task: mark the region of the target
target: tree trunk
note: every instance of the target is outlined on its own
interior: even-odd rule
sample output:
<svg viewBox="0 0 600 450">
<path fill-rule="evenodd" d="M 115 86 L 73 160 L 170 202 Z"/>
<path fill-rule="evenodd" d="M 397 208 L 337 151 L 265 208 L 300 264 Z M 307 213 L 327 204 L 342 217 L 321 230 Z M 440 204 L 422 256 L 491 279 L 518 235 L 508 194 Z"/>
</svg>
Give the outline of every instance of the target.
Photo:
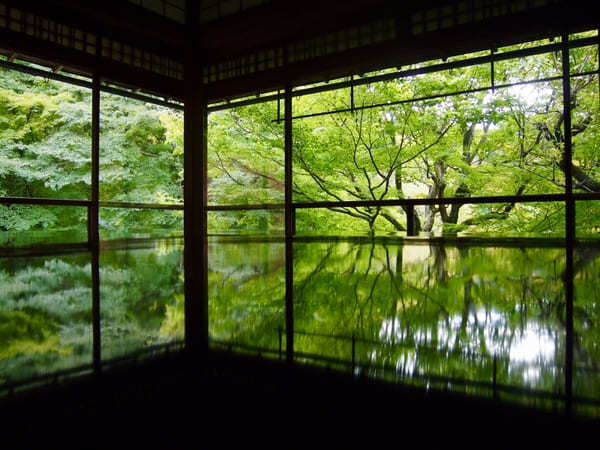
<svg viewBox="0 0 600 450">
<path fill-rule="evenodd" d="M 395 185 L 399 199 L 403 198 L 402 191 L 402 187 L 401 170 L 399 167 L 394 173 L 394 177 Z M 422 230 L 421 223 L 417 210 L 414 210 L 415 232 L 418 233 Z M 401 207 L 405 214 L 407 214 L 407 209 L 406 205 Z M 383 212 L 382 214 L 385 218 L 389 220 Z M 402 231 L 406 230 L 404 229 L 397 228 L 398 230 Z"/>
</svg>

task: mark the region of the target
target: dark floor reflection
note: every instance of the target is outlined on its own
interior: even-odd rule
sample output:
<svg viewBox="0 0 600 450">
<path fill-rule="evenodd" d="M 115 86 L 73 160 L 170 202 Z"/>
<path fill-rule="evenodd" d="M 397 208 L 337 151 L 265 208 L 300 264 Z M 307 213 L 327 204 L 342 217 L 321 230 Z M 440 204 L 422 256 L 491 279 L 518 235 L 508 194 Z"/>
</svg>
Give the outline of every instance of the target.
<svg viewBox="0 0 600 450">
<path fill-rule="evenodd" d="M 574 250 L 573 273 L 575 299 L 567 298 L 565 287 L 566 255 L 565 248 L 512 242 L 510 246 L 467 245 L 396 241 L 300 240 L 293 243 L 293 279 L 286 271 L 286 242 L 274 240 L 211 238 L 208 245 L 209 276 L 209 330 L 212 347 L 332 368 L 361 376 L 500 399 L 562 412 L 572 400 L 575 413 L 596 417 L 600 411 L 600 284 L 600 250 L 590 246 Z M 0 257 L 0 388 L 66 369 L 91 370 L 93 357 L 93 334 L 97 338 L 103 363 L 171 343 L 181 343 L 184 336 L 183 248 L 180 240 L 156 240 L 133 246 L 112 244 L 101 249 L 99 260 L 100 284 L 99 333 L 93 331 L 91 272 L 93 255 L 86 252 L 59 255 Z M 567 302 L 573 301 L 573 375 L 568 369 Z"/>
</svg>

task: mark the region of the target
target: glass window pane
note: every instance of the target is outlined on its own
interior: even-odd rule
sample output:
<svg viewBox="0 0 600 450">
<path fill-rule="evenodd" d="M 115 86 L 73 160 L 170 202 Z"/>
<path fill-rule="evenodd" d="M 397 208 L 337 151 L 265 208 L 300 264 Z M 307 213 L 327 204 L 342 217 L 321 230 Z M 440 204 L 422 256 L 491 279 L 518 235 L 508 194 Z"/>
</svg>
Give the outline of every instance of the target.
<svg viewBox="0 0 600 450">
<path fill-rule="evenodd" d="M 526 42 L 507 46 L 500 47 L 496 50 L 500 53 L 518 50 L 538 47 L 544 45 L 550 44 L 554 42 L 560 42 L 560 36 L 555 36 L 548 39 L 539 40 Z"/>
<path fill-rule="evenodd" d="M 575 207 L 576 223 L 575 221 L 576 231 L 576 236 L 579 238 L 590 238 L 592 239 L 600 237 L 600 201 L 596 200 L 590 200 L 588 201 L 577 201 Z"/>
<path fill-rule="evenodd" d="M 183 113 L 172 109 L 112 94 L 102 93 L 100 107 L 101 120 L 100 131 L 100 200 L 108 201 L 135 202 L 161 204 L 183 203 Z"/>
<path fill-rule="evenodd" d="M 575 74 L 598 70 L 598 45 L 592 45 L 594 46 L 589 46 L 577 48 L 573 48 L 569 50 L 570 64 L 570 73 Z"/>
<path fill-rule="evenodd" d="M 312 94 L 307 94 L 292 98 L 292 107 L 293 117 L 330 112 L 331 111 L 351 109 L 351 93 L 350 88 L 343 88 Z M 298 92 L 303 90 L 299 87 Z M 344 82 L 349 80 L 340 80 Z"/>
<path fill-rule="evenodd" d="M 283 121 L 277 123 L 277 102 L 268 102 L 245 106 L 210 113 L 208 120 L 208 201 L 210 205 L 243 205 L 250 204 L 283 203 L 284 199 L 284 144 Z"/>
<path fill-rule="evenodd" d="M 375 207 L 371 208 L 359 207 L 335 207 L 330 209 L 324 208 L 308 208 L 296 209 L 296 234 L 300 236 L 320 235 L 365 236 L 374 233 L 381 235 L 404 235 L 406 231 L 406 216 L 404 210 L 400 207 Z"/>
<path fill-rule="evenodd" d="M 436 205 L 417 205 L 414 209 L 416 231 L 419 236 L 426 237 L 440 236 L 505 237 L 564 237 L 565 221 L 564 202 L 543 202 L 533 203 L 523 203 L 473 204 L 440 206 Z M 401 206 L 396 207 L 345 207 L 302 209 L 296 209 L 296 233 L 300 236 L 323 235 L 362 236 L 373 234 L 382 236 L 389 235 L 406 235 L 406 212 Z"/>
<path fill-rule="evenodd" d="M 459 211 L 457 224 L 443 223 L 440 232 L 452 233 L 456 232 L 462 236 L 518 237 L 529 237 L 562 238 L 565 234 L 565 208 L 563 202 L 528 202 L 524 203 L 479 204 L 462 206 Z M 451 207 L 446 208 L 451 211 Z"/>
<path fill-rule="evenodd" d="M 600 106 L 599 85 L 598 75 L 571 77 L 572 105 L 572 125 L 573 165 L 572 169 L 573 177 L 573 191 L 579 193 L 600 193 L 600 115 L 599 110 Z"/>
<path fill-rule="evenodd" d="M 56 206 L 18 205 L 5 206 L 0 204 L 0 246 L 7 247 L 48 244 L 83 243 L 88 241 L 87 228 L 87 207 Z"/>
<path fill-rule="evenodd" d="M 183 236 L 183 210 L 177 210 L 142 209 L 124 208 L 110 208 L 104 207 L 100 209 L 99 228 L 101 240 L 118 239 L 143 238 L 157 238 L 166 237 Z"/>
<path fill-rule="evenodd" d="M 0 196 L 57 198 L 66 199 L 89 199 L 91 192 L 91 93 L 89 89 L 0 68 Z"/>
<path fill-rule="evenodd" d="M 594 30 L 587 31 L 571 34 L 569 36 L 569 41 L 597 36 L 598 36 L 598 29 Z"/>
<path fill-rule="evenodd" d="M 495 84 L 514 83 L 539 79 L 558 76 L 562 76 L 562 61 L 561 52 L 553 52 L 534 55 L 524 56 L 517 58 L 496 61 L 494 64 Z"/>
<path fill-rule="evenodd" d="M 282 235 L 285 229 L 284 214 L 283 210 L 251 210 L 247 211 L 208 211 L 208 234 L 213 235 L 238 235 L 236 234 L 249 235 L 253 234 L 262 235 Z"/>
<path fill-rule="evenodd" d="M 294 120 L 294 200 L 298 202 L 349 200 L 375 200 L 399 198 L 414 198 L 467 197 L 564 192 L 564 173 L 560 164 L 562 152 L 562 83 L 547 82 L 490 91 L 456 96 L 387 107 Z"/>
</svg>

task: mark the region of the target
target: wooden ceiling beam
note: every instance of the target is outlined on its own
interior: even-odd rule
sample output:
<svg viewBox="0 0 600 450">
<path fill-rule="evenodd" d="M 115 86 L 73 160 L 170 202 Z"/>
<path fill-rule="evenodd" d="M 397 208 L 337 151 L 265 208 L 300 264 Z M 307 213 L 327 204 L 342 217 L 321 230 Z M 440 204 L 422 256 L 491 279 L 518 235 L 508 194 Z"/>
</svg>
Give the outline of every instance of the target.
<svg viewBox="0 0 600 450">
<path fill-rule="evenodd" d="M 286 84 L 301 85 L 377 70 L 386 67 L 403 66 L 423 61 L 447 57 L 539 39 L 562 33 L 568 24 L 570 31 L 578 31 L 598 27 L 600 19 L 596 13 L 591 13 L 582 3 L 574 0 L 568 5 L 551 7 L 530 11 L 509 17 L 501 17 L 434 33 L 428 33 L 418 36 L 400 36 L 396 40 L 372 46 L 355 49 L 336 54 L 329 55 L 267 71 L 254 73 L 246 76 L 212 83 L 208 85 L 209 100 L 214 101 L 259 92 L 264 92 L 283 88 Z"/>
<path fill-rule="evenodd" d="M 39 15 L 65 25 L 98 35 L 108 37 L 116 40 L 156 54 L 167 56 L 179 61 L 183 61 L 183 47 L 184 39 L 183 26 L 163 18 L 158 15 L 123 0 L 105 0 L 101 2 L 70 0 L 3 0 L 7 5 L 16 7 L 22 10 Z"/>
<path fill-rule="evenodd" d="M 35 39 L 29 36 L 0 29 L 0 51 L 16 52 L 20 55 L 27 55 L 27 60 L 45 65 L 62 66 L 63 70 L 89 76 L 94 73 L 98 73 L 102 77 L 125 86 L 137 87 L 144 91 L 180 100 L 183 99 L 183 82 L 151 72 L 114 61 L 109 60 L 48 42 Z"/>
</svg>

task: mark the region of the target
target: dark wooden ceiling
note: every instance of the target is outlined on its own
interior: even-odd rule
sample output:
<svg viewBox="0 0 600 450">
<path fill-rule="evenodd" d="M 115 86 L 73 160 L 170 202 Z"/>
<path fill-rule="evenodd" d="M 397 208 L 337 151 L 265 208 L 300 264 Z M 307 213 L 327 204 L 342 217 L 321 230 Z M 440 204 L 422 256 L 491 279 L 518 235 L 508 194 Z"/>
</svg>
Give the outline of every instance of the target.
<svg viewBox="0 0 600 450">
<path fill-rule="evenodd" d="M 118 0 L 105 0 L 101 2 L 83 2 L 79 0 L 1 0 L 3 2 L 80 29 L 136 46 L 184 64 L 186 52 L 203 68 L 269 49 L 285 49 L 297 42 L 304 42 L 338 31 L 384 19 L 394 20 L 396 33 L 393 39 L 276 66 L 260 72 L 247 71 L 237 76 L 210 81 L 209 98 L 213 100 L 279 88 L 285 85 L 311 82 L 461 53 L 479 50 L 508 43 L 550 36 L 568 29 L 572 31 L 600 26 L 598 12 L 585 0 L 479 0 L 478 5 L 524 4 L 537 6 L 529 10 L 417 35 L 410 34 L 411 18 L 415 12 L 432 10 L 446 6 L 473 5 L 472 0 L 423 0 L 419 1 L 369 0 L 326 1 L 322 0 L 274 0 L 207 24 L 200 24 L 198 18 L 199 2 L 188 0 L 190 23 L 183 25 L 160 16 L 131 3 Z M 102 69 L 112 79 L 132 84 L 144 74 L 140 71 L 132 72 L 124 65 L 83 55 L 79 59 L 73 51 L 62 55 L 76 67 L 92 70 Z M 23 45 L 23 51 L 34 52 L 36 57 L 61 58 L 61 50 L 49 44 L 12 36 L 10 30 L 0 35 L 0 48 Z M 155 75 L 138 85 L 181 98 L 183 90 L 174 80 L 163 80 Z"/>
</svg>

